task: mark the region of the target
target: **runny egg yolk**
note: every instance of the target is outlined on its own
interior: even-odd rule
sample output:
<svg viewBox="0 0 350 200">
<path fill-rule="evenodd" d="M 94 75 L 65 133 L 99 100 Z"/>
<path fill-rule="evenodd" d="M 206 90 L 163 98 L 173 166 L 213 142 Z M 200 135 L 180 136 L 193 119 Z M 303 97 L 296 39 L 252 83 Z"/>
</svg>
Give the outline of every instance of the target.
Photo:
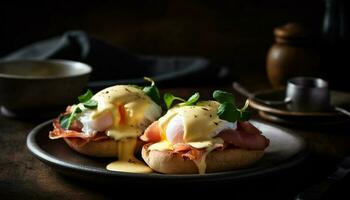
<svg viewBox="0 0 350 200">
<path fill-rule="evenodd" d="M 140 161 L 134 157 L 134 153 L 137 141 L 137 137 L 141 135 L 147 126 L 161 115 L 161 107 L 154 102 L 140 89 L 133 86 L 123 85 L 119 85 L 104 89 L 93 96 L 92 99 L 98 102 L 98 107 L 94 110 L 82 114 L 80 120 L 84 126 L 83 128 L 83 132 L 94 132 L 105 131 L 108 136 L 118 141 L 118 161 L 112 163 L 107 166 L 107 169 L 117 171 L 140 172 L 150 172 L 151 170 Z"/>
<path fill-rule="evenodd" d="M 232 123 L 225 120 L 220 119 L 217 114 L 219 103 L 215 101 L 203 101 L 194 106 L 185 106 L 175 107 L 169 110 L 164 116 L 159 119 L 159 127 L 161 131 L 161 135 L 162 141 L 151 145 L 148 150 L 155 150 L 162 151 L 173 150 L 175 145 L 183 143 L 198 149 L 204 149 L 205 151 L 202 157 L 198 160 L 193 160 L 199 169 L 199 173 L 205 173 L 206 164 L 205 163 L 206 155 L 215 149 L 217 144 L 223 144 L 223 140 L 220 138 L 214 138 L 218 133 L 225 129 L 236 129 L 236 123 Z"/>
</svg>

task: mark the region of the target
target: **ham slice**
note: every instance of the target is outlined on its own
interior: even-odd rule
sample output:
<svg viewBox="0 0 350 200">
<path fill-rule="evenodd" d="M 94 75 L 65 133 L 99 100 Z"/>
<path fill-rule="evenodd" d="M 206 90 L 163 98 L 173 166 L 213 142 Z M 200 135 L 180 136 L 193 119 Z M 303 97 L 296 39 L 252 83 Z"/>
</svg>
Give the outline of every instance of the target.
<svg viewBox="0 0 350 200">
<path fill-rule="evenodd" d="M 191 160 L 194 160 L 200 158 L 203 154 L 205 150 L 206 149 L 197 149 L 187 144 L 183 143 L 179 143 L 173 146 L 174 150 L 170 153 L 175 154 L 180 154 L 183 158 L 187 158 Z"/>
<path fill-rule="evenodd" d="M 237 124 L 237 130 L 245 131 L 245 132 L 253 134 L 261 134 L 261 131 L 258 129 L 253 125 L 250 122 L 246 121 L 238 121 Z"/>
<path fill-rule="evenodd" d="M 173 153 L 177 154 L 181 154 L 181 155 L 183 158 L 187 158 L 191 160 L 197 160 L 205 154 L 206 149 L 198 149 L 191 146 L 187 144 L 181 143 L 180 143 L 173 146 L 174 148 Z M 217 150 L 223 150 L 228 146 L 225 144 L 215 144 L 214 149 Z"/>
<path fill-rule="evenodd" d="M 96 141 L 105 139 L 109 139 L 109 138 L 105 133 L 99 132 L 95 134 L 92 136 L 87 135 L 80 131 L 74 130 L 66 130 L 61 127 L 58 119 L 54 119 L 53 121 L 53 125 L 54 129 L 53 130 L 49 132 L 49 137 L 50 139 L 67 138 L 77 138 L 82 139 L 86 141 Z"/>
<path fill-rule="evenodd" d="M 249 121 L 242 122 L 238 121 L 237 124 L 237 129 L 226 129 L 221 131 L 216 137 L 220 137 L 224 140 L 224 144 L 218 145 L 215 150 L 223 150 L 226 148 L 240 148 L 250 150 L 264 150 L 269 144 L 269 140 L 265 136 L 261 135 L 261 131 L 260 131 L 253 125 Z M 204 154 L 205 149 L 197 149 L 187 144 L 183 143 L 178 143 L 173 146 L 174 150 L 171 152 L 174 154 L 181 154 L 182 157 L 192 160 L 197 159 Z M 160 129 L 158 125 L 158 121 L 155 121 L 146 129 L 144 133 L 140 138 L 144 141 L 154 143 L 161 141 L 161 136 Z"/>
<path fill-rule="evenodd" d="M 221 137 L 226 143 L 232 144 L 236 147 L 245 149 L 254 150 L 262 150 L 266 148 L 269 144 L 269 140 L 261 134 L 261 132 L 249 122 L 238 122 L 236 130 L 232 129 L 227 129 L 220 132 L 217 136 L 217 137 Z"/>
<path fill-rule="evenodd" d="M 184 158 L 187 158 L 191 160 L 198 160 L 204 155 L 205 151 L 204 149 L 200 149 L 192 148 L 188 151 L 181 154 L 183 155 L 180 155 Z"/>
<path fill-rule="evenodd" d="M 238 148 L 241 148 L 255 150 L 262 150 L 266 148 L 269 144 L 269 140 L 261 134 L 261 132 L 253 125 L 247 121 L 238 121 L 237 124 L 237 129 L 226 129 L 218 133 L 217 137 L 221 137 L 225 143 L 231 144 Z M 161 135 L 160 130 L 158 126 L 158 121 L 155 121 L 146 129 L 144 133 L 141 137 L 141 140 L 148 142 L 155 143 L 161 141 Z"/>
<path fill-rule="evenodd" d="M 139 138 L 142 140 L 146 142 L 156 143 L 157 142 L 161 141 L 161 135 L 159 125 L 158 127 L 159 123 L 158 121 L 154 121 L 145 131 L 143 135 Z"/>
<path fill-rule="evenodd" d="M 188 144 L 182 143 L 178 143 L 180 144 L 173 145 L 174 150 L 173 151 L 177 153 L 180 152 L 188 151 L 194 148 Z"/>
</svg>

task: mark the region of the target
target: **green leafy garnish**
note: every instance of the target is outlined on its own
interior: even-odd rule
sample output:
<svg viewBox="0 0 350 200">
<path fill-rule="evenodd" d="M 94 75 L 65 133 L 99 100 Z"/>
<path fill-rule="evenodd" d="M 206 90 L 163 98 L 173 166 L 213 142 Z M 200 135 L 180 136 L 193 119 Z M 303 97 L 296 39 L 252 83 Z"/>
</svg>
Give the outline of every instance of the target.
<svg viewBox="0 0 350 200">
<path fill-rule="evenodd" d="M 197 92 L 190 97 L 189 98 L 188 100 L 184 102 L 179 104 L 181 106 L 188 106 L 193 105 L 199 100 L 200 96 L 201 95 Z"/>
<path fill-rule="evenodd" d="M 159 105 L 161 104 L 161 100 L 160 93 L 158 89 L 155 85 L 155 83 L 151 78 L 145 77 L 144 76 L 144 80 L 151 82 L 151 86 L 147 86 L 143 88 L 143 90 L 153 101 Z"/>
<path fill-rule="evenodd" d="M 242 107 L 244 108 L 238 109 L 237 107 L 238 112 L 239 110 L 240 115 L 240 119 L 241 121 L 245 121 L 249 120 L 250 116 L 250 113 L 247 109 L 249 105 L 249 100 L 247 99 L 244 106 Z"/>
<path fill-rule="evenodd" d="M 69 129 L 69 128 L 71 124 L 71 122 L 69 122 L 69 117 L 70 119 L 71 114 L 66 114 L 59 117 L 60 126 L 65 129 Z"/>
<path fill-rule="evenodd" d="M 235 98 L 232 94 L 225 91 L 219 90 L 215 90 L 213 93 L 213 98 L 219 102 L 219 103 L 230 102 L 234 105 L 235 105 Z"/>
<path fill-rule="evenodd" d="M 78 99 L 81 104 L 75 105 L 72 108 L 72 112 L 68 114 L 64 115 L 62 115 L 59 119 L 60 124 L 62 128 L 67 129 L 69 129 L 71 126 L 74 120 L 76 120 L 77 116 L 77 114 L 82 112 L 81 107 L 80 109 L 79 105 L 83 105 L 86 108 L 90 109 L 94 109 L 96 108 L 98 104 L 97 101 L 90 99 L 93 97 L 93 93 L 88 89 L 86 93 L 82 95 L 79 96 Z"/>
<path fill-rule="evenodd" d="M 170 93 L 165 93 L 163 97 L 164 101 L 166 105 L 167 109 L 170 109 L 171 106 L 174 101 L 177 100 L 184 102 L 185 100 L 179 97 L 177 97 Z"/>
<path fill-rule="evenodd" d="M 179 97 L 177 97 L 170 93 L 165 93 L 163 97 L 165 103 L 167 107 L 168 110 L 169 108 L 170 110 L 171 106 L 175 100 L 177 100 L 183 102 L 178 105 L 181 106 L 187 106 L 194 105 L 198 100 L 200 96 L 198 92 L 197 92 L 190 97 L 189 97 L 187 101 Z"/>
<path fill-rule="evenodd" d="M 90 109 L 94 109 L 97 108 L 98 103 L 96 102 L 98 101 L 92 100 L 91 99 L 87 101 L 82 103 L 84 106 L 85 107 Z"/>
<path fill-rule="evenodd" d="M 59 118 L 60 123 L 61 127 L 63 127 L 65 129 L 69 129 L 73 121 L 76 120 L 76 115 L 77 113 L 81 113 L 83 111 L 79 108 L 80 107 L 76 105 L 75 107 L 74 105 L 72 112 L 69 114 L 64 115 Z"/>
<path fill-rule="evenodd" d="M 96 108 L 98 103 L 97 102 L 97 101 L 90 99 L 94 96 L 93 95 L 92 91 L 88 89 L 86 93 L 78 97 L 79 102 L 83 104 L 86 108 L 92 109 Z"/>
<path fill-rule="evenodd" d="M 217 114 L 218 114 L 219 118 L 232 122 L 236 122 L 239 117 L 239 112 L 237 112 L 236 106 L 233 104 L 229 102 L 223 102 L 225 103 L 221 103 L 219 106 Z"/>
<path fill-rule="evenodd" d="M 215 90 L 212 97 L 220 103 L 217 114 L 220 118 L 231 122 L 240 121 L 245 121 L 249 119 L 250 115 L 249 111 L 247 110 L 249 105 L 249 101 L 247 100 L 244 105 L 243 108 L 239 109 L 235 104 L 235 97 L 230 93 L 223 91 L 219 90 Z"/>
<path fill-rule="evenodd" d="M 93 95 L 92 91 L 88 89 L 85 94 L 79 96 L 78 98 L 79 102 L 83 103 L 84 102 L 88 101 L 89 100 L 93 97 Z"/>
</svg>

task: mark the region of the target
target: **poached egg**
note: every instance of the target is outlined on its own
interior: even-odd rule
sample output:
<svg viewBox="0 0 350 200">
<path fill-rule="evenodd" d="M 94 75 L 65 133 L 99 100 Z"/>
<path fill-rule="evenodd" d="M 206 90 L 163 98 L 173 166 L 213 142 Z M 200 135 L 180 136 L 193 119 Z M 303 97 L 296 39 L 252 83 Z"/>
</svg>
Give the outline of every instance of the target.
<svg viewBox="0 0 350 200">
<path fill-rule="evenodd" d="M 172 150 L 173 145 L 182 144 L 187 144 L 197 149 L 207 148 L 218 143 L 224 143 L 218 138 L 213 138 L 224 129 L 236 129 L 237 125 L 236 122 L 232 123 L 225 120 L 220 119 L 217 114 L 219 103 L 215 101 L 202 101 L 193 106 L 179 106 L 171 108 L 164 116 L 159 119 L 159 129 L 160 127 L 162 141 L 160 143 L 156 143 L 150 146 L 150 150 Z"/>
<path fill-rule="evenodd" d="M 97 102 L 97 108 L 92 110 L 82 108 L 82 112 L 78 114 L 77 119 L 83 125 L 82 130 L 83 134 L 93 135 L 99 132 L 105 132 L 107 136 L 117 141 L 118 141 L 118 160 L 108 164 L 106 168 L 113 171 L 122 171 L 126 172 L 147 173 L 153 171 L 133 155 L 136 148 L 137 138 L 141 135 L 148 125 L 159 118 L 162 112 L 162 108 L 158 105 L 139 88 L 134 86 L 126 85 L 117 85 L 101 90 L 91 98 Z"/>
<path fill-rule="evenodd" d="M 164 151 L 174 150 L 175 146 L 185 144 L 197 149 L 204 149 L 203 155 L 198 159 L 193 160 L 197 167 L 200 174 L 204 174 L 206 170 L 206 156 L 212 151 L 225 142 L 220 137 L 216 137 L 222 130 L 229 129 L 236 129 L 237 125 L 236 122 L 232 123 L 225 120 L 220 119 L 217 114 L 219 103 L 215 101 L 203 101 L 194 106 L 177 106 L 171 109 L 162 117 L 158 120 L 161 137 L 161 141 L 153 144 L 147 149 L 151 150 Z"/>
<path fill-rule="evenodd" d="M 117 85 L 105 89 L 99 92 L 92 97 L 93 100 L 97 101 L 98 105 L 96 109 L 92 110 L 88 109 L 83 109 L 83 112 L 79 114 L 77 118 L 83 125 L 82 131 L 86 134 L 91 135 L 97 132 L 105 131 L 108 136 L 116 140 L 120 140 L 124 138 L 137 137 L 142 134 L 146 127 L 152 122 L 158 119 L 162 111 L 161 107 L 154 102 L 140 89 L 134 86 L 124 85 Z"/>
</svg>

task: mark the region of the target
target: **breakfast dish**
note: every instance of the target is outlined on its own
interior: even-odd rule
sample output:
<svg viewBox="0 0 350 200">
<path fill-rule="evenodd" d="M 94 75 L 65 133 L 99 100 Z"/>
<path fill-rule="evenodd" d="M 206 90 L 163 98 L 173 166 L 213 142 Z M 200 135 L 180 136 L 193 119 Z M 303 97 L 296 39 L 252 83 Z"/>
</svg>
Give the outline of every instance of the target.
<svg viewBox="0 0 350 200">
<path fill-rule="evenodd" d="M 149 143 L 142 148 L 142 157 L 151 168 L 157 172 L 173 174 L 181 174 L 196 173 L 203 174 L 207 172 L 225 171 L 245 167 L 250 165 L 260 160 L 264 153 L 264 149 L 268 146 L 269 140 L 264 137 L 259 130 L 250 123 L 246 121 L 230 122 L 219 118 L 217 114 L 220 103 L 213 101 L 208 101 L 204 102 L 200 102 L 193 106 L 179 106 L 171 109 L 162 117 L 148 128 L 143 135 L 143 139 Z"/>
<path fill-rule="evenodd" d="M 139 153 L 142 143 L 138 138 L 146 128 L 150 124 L 161 116 L 162 108 L 155 102 L 159 102 L 159 92 L 151 79 L 152 85 L 144 88 L 130 85 L 118 85 L 106 88 L 94 95 L 89 91 L 78 98 L 80 102 L 79 104 L 68 106 L 66 112 L 62 114 L 56 119 L 53 120 L 53 129 L 49 134 L 50 139 L 56 139 L 63 138 L 66 143 L 73 149 L 78 152 L 89 156 L 100 157 L 118 157 L 118 161 L 108 164 L 106 169 L 113 170 L 143 172 L 150 172 L 152 171 L 133 155 Z"/>
<path fill-rule="evenodd" d="M 93 95 L 90 90 L 78 97 L 80 103 L 66 107 L 66 111 L 53 120 L 53 129 L 49 133 L 49 138 L 54 140 L 62 137 L 67 145 L 75 151 L 93 157 L 117 157 L 118 160 L 110 163 L 106 166 L 106 170 L 139 173 L 149 173 L 153 170 L 160 173 L 177 174 L 204 174 L 210 172 L 224 171 L 242 168 L 249 166 L 260 160 L 269 144 L 269 139 L 262 135 L 261 131 L 249 122 L 248 100 L 242 108 L 235 106 L 235 97 L 230 93 L 219 90 L 214 91 L 213 96 L 215 100 L 199 101 L 200 96 L 197 92 L 186 101 L 169 93 L 164 94 L 164 103 L 168 110 L 161 118 L 162 111 L 159 91 L 152 80 L 147 78 L 152 85 L 144 88 L 131 85 L 118 85 L 106 88 Z M 171 107 L 175 100 L 181 102 Z M 142 157 L 145 163 L 136 157 Z"/>
<path fill-rule="evenodd" d="M 242 118 L 248 103 L 241 109 L 237 109 L 234 104 L 222 99 L 233 99 L 232 95 L 226 92 L 220 91 L 215 91 L 213 97 L 222 102 L 214 101 L 202 101 L 190 106 L 180 104 L 168 110 L 166 114 L 157 121 L 153 122 L 151 126 L 147 128 L 141 139 L 149 143 L 142 148 L 142 156 L 146 163 L 154 170 L 158 172 L 172 174 L 190 174 L 197 173 L 202 174 L 209 172 L 226 171 L 246 167 L 255 163 L 263 157 L 265 148 L 269 145 L 269 141 L 254 125 Z M 229 118 L 225 113 L 221 114 L 223 109 L 227 112 L 230 110 L 238 110 L 242 111 L 229 113 Z M 237 118 L 232 118 L 235 114 Z"/>
<path fill-rule="evenodd" d="M 116 158 L 97 158 L 89 156 L 85 156 L 75 151 L 71 148 L 62 140 L 50 140 L 47 133 L 52 129 L 52 119 L 40 124 L 31 130 L 27 137 L 27 146 L 29 151 L 38 159 L 48 166 L 50 166 L 53 171 L 58 172 L 67 176 L 95 183 L 99 182 L 112 184 L 129 183 L 142 183 L 146 184 L 155 183 L 163 184 L 172 183 L 177 183 L 181 184 L 185 182 L 196 183 L 209 183 L 211 182 L 216 184 L 221 181 L 237 181 L 248 178 L 250 179 L 273 174 L 293 167 L 304 161 L 308 156 L 304 139 L 292 131 L 273 124 L 254 120 L 249 121 L 262 132 L 270 141 L 269 145 L 265 150 L 264 156 L 255 164 L 245 168 L 220 172 L 216 172 L 203 174 L 179 174 L 141 173 L 131 173 L 107 170 L 105 166 Z"/>
</svg>

